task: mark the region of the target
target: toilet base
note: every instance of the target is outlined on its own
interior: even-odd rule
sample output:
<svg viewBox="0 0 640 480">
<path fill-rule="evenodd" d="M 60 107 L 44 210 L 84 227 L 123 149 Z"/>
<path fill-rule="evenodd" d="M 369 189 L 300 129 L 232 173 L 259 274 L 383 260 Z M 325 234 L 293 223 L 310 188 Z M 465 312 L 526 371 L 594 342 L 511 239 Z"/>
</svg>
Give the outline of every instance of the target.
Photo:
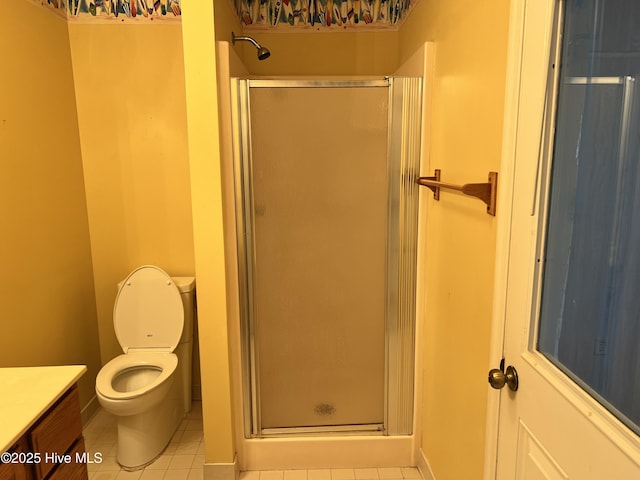
<svg viewBox="0 0 640 480">
<path fill-rule="evenodd" d="M 172 437 L 184 415 L 184 411 L 180 407 L 180 402 L 167 399 L 156 406 L 145 412 L 135 415 L 117 417 L 117 429 L 118 435 L 117 462 L 126 470 L 132 471 L 141 469 L 156 459 L 168 445 Z"/>
</svg>

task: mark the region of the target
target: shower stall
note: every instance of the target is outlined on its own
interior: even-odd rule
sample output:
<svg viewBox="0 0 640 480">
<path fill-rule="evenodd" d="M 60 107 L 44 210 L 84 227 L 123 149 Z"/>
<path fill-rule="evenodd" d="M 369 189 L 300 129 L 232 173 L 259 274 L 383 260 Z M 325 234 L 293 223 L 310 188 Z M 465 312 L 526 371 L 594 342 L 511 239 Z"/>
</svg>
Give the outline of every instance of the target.
<svg viewBox="0 0 640 480">
<path fill-rule="evenodd" d="M 418 205 L 417 179 L 419 172 L 422 104 L 422 78 L 390 77 L 371 80 L 259 80 L 232 79 L 231 93 L 234 130 L 234 173 L 240 305 L 245 438 L 292 438 L 326 436 L 411 436 L 413 425 L 416 306 L 416 268 Z"/>
</svg>

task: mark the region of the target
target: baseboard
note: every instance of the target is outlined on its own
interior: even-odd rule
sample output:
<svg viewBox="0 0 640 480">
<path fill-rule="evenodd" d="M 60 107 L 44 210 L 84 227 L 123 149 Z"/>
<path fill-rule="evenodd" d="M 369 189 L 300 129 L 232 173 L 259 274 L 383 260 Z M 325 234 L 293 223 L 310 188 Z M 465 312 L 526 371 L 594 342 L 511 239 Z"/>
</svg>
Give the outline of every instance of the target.
<svg viewBox="0 0 640 480">
<path fill-rule="evenodd" d="M 100 407 L 96 396 L 94 395 L 88 403 L 82 408 L 81 413 L 81 418 L 83 427 L 86 427 L 88 423 L 95 415 L 98 411 Z"/>
<path fill-rule="evenodd" d="M 233 463 L 205 463 L 203 469 L 203 480 L 238 480 L 240 471 L 239 466 L 237 455 L 236 455 Z"/>
<path fill-rule="evenodd" d="M 435 480 L 435 477 L 432 471 L 428 461 L 422 449 L 419 449 L 417 467 L 420 472 L 423 479 L 426 480 Z"/>
</svg>

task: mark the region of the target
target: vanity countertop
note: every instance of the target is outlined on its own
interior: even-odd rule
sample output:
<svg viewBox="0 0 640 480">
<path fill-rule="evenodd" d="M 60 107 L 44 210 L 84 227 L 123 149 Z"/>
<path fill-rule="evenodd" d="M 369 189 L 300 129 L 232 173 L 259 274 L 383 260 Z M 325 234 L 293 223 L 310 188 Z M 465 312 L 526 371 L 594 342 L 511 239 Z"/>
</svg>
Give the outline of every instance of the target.
<svg viewBox="0 0 640 480">
<path fill-rule="evenodd" d="M 9 449 L 38 419 L 44 413 L 86 372 L 87 368 L 83 365 L 72 365 L 68 366 L 56 366 L 0 368 L 0 453 Z"/>
</svg>

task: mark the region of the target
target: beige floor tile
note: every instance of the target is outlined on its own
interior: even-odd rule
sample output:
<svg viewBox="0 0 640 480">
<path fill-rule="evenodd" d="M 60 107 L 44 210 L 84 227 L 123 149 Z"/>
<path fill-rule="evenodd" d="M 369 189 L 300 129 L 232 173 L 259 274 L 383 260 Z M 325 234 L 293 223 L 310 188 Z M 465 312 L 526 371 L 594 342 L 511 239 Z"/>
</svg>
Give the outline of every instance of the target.
<svg viewBox="0 0 640 480">
<path fill-rule="evenodd" d="M 376 480 L 379 478 L 378 473 L 378 468 L 354 468 L 355 478 L 358 480 Z"/>
<path fill-rule="evenodd" d="M 185 431 L 184 431 L 182 436 L 180 440 L 181 443 L 187 443 L 198 442 L 202 441 L 203 437 L 203 433 L 202 430 L 187 430 Z"/>
<path fill-rule="evenodd" d="M 205 458 L 204 454 L 196 454 L 191 468 L 194 469 L 202 469 L 204 468 Z"/>
<path fill-rule="evenodd" d="M 142 470 L 137 471 L 133 471 L 133 472 L 121 470 L 116 477 L 116 480 L 139 480 L 142 474 Z"/>
<path fill-rule="evenodd" d="M 331 480 L 355 480 L 355 476 L 354 469 L 348 469 L 343 468 L 339 469 L 331 469 Z"/>
<path fill-rule="evenodd" d="M 378 474 L 380 479 L 402 479 L 403 477 L 401 468 L 397 467 L 390 468 L 378 468 Z"/>
<path fill-rule="evenodd" d="M 142 474 L 139 480 L 164 480 L 165 470 L 147 470 L 145 469 Z"/>
<path fill-rule="evenodd" d="M 331 480 L 331 469 L 308 469 L 307 472 L 307 480 Z"/>
<path fill-rule="evenodd" d="M 192 418 L 188 420 L 188 421 L 185 428 L 186 431 L 193 430 L 199 431 L 203 431 L 203 423 L 202 419 L 194 418 Z"/>
<path fill-rule="evenodd" d="M 414 467 L 404 467 L 400 470 L 402 470 L 403 478 L 408 479 L 420 479 L 421 477 L 420 473 L 418 469 Z"/>
<path fill-rule="evenodd" d="M 117 443 L 113 442 L 107 443 L 102 440 L 98 440 L 92 447 L 86 449 L 92 459 L 95 458 L 95 454 L 99 453 L 102 458 L 107 457 L 115 457 L 117 454 Z"/>
<path fill-rule="evenodd" d="M 187 478 L 187 480 L 203 480 L 203 469 L 191 469 L 191 470 Z"/>
<path fill-rule="evenodd" d="M 285 470 L 284 473 L 284 480 L 307 480 L 307 470 Z"/>
<path fill-rule="evenodd" d="M 170 443 L 165 449 L 163 452 L 164 455 L 174 455 L 179 444 L 177 443 Z"/>
<path fill-rule="evenodd" d="M 116 471 L 108 471 L 104 472 L 96 472 L 91 476 L 91 480 L 115 480 L 117 475 L 120 472 Z"/>
<path fill-rule="evenodd" d="M 173 456 L 164 454 L 157 458 L 154 462 L 146 466 L 144 470 L 166 470 L 168 467 L 172 457 Z"/>
<path fill-rule="evenodd" d="M 192 442 L 188 443 L 182 442 L 177 444 L 175 450 L 174 455 L 183 455 L 188 454 L 193 455 L 197 454 L 200 443 L 198 442 Z"/>
<path fill-rule="evenodd" d="M 260 471 L 260 473 L 259 480 L 283 480 L 284 473 L 283 470 L 267 470 L 265 471 Z"/>
<path fill-rule="evenodd" d="M 188 477 L 190 473 L 190 469 L 178 469 L 174 470 L 167 470 L 163 479 L 164 480 L 187 480 Z"/>
<path fill-rule="evenodd" d="M 242 471 L 239 476 L 239 480 L 259 480 L 260 475 L 260 471 Z"/>
<path fill-rule="evenodd" d="M 97 468 L 97 472 L 112 471 L 119 471 L 121 468 L 117 461 L 115 456 L 111 457 L 103 457 L 102 461 Z"/>
<path fill-rule="evenodd" d="M 195 454 L 191 455 L 173 455 L 168 466 L 168 470 L 181 469 L 190 469 L 193 462 L 195 458 Z"/>
</svg>

